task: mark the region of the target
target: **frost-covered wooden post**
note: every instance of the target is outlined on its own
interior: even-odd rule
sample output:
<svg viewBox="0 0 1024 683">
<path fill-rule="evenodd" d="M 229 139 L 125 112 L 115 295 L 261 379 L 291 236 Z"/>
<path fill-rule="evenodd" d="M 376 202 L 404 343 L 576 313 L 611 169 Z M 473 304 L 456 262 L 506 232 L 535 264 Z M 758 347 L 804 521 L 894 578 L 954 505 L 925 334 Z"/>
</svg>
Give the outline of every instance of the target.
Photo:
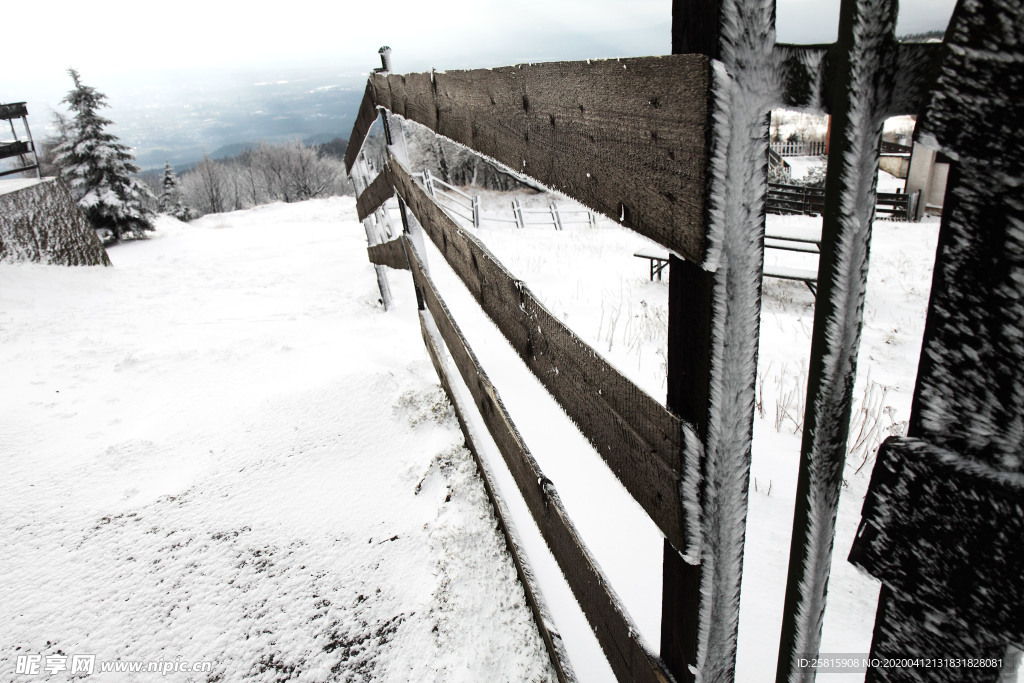
<svg viewBox="0 0 1024 683">
<path fill-rule="evenodd" d="M 917 134 L 955 160 L 947 188 L 934 278 L 908 438 L 887 440 L 879 454 L 850 559 L 883 582 L 871 656 L 940 660 L 936 668 L 869 669 L 866 681 L 1000 681 L 1001 668 L 983 660 L 1002 660 L 1002 667 L 1012 672 L 1024 640 L 1024 325 L 1024 204 L 1020 190 L 1024 173 L 1024 140 L 1002 134 L 1004 122 L 1024 120 L 1024 48 L 1019 27 L 1024 26 L 1024 4 L 1019 0 L 959 1 L 946 37 L 947 50 L 933 95 Z"/>
<path fill-rule="evenodd" d="M 666 541 L 664 551 L 661 656 L 679 681 L 732 681 L 734 676 L 753 423 L 767 181 L 768 113 L 780 90 L 773 68 L 774 6 L 760 0 L 676 0 L 673 4 L 672 53 L 701 53 L 716 59 L 712 83 L 712 125 L 705 219 L 708 247 L 703 264 L 671 257 L 669 294 L 668 407 L 685 421 L 682 495 L 686 518 L 687 547 L 678 550 Z"/>
<path fill-rule="evenodd" d="M 813 680 L 815 672 L 799 669 L 797 660 L 814 656 L 819 649 L 832 555 L 836 516 L 843 477 L 866 286 L 871 227 L 874 215 L 880 141 L 897 64 L 895 32 L 897 0 L 842 0 L 838 42 L 832 47 L 826 99 L 831 114 L 830 148 L 826 182 L 818 281 L 804 426 L 777 681 Z"/>
</svg>

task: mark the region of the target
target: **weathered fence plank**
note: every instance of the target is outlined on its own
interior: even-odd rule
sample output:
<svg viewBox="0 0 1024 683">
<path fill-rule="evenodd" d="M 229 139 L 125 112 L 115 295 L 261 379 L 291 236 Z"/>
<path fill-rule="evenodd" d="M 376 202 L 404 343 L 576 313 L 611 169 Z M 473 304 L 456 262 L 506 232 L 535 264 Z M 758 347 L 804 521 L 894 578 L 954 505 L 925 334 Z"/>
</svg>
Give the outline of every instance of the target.
<svg viewBox="0 0 1024 683">
<path fill-rule="evenodd" d="M 474 398 L 477 407 L 516 482 L 531 513 L 590 624 L 614 672 L 620 680 L 663 682 L 672 680 L 661 661 L 644 647 L 630 618 L 609 588 L 607 581 L 579 537 L 553 485 L 540 470 L 506 411 L 498 393 L 483 370 L 430 279 L 424 272 L 414 249 L 406 241 L 415 282 L 419 293 L 432 316 L 455 364 Z"/>
<path fill-rule="evenodd" d="M 382 174 L 378 174 L 370 184 L 359 196 L 357 200 L 357 214 L 360 221 L 364 220 L 370 215 L 376 211 L 390 198 L 394 195 L 394 189 L 387 177 Z"/>
<path fill-rule="evenodd" d="M 515 279 L 474 237 L 461 229 L 427 194 L 393 158 L 386 169 L 397 190 L 425 230 L 476 299 L 526 363 L 588 439 L 628 491 L 639 502 L 670 541 L 683 548 L 682 506 L 678 495 L 682 433 L 681 423 L 657 402 L 626 379 L 543 307 L 521 281 Z"/>
<path fill-rule="evenodd" d="M 12 103 L 0 104 L 0 120 L 7 120 L 24 117 L 28 115 L 27 107 L 25 102 L 16 102 Z"/>
<path fill-rule="evenodd" d="M 363 143 L 369 131 L 377 117 L 377 111 L 373 99 L 372 89 L 368 83 L 363 96 L 346 149 L 345 158 L 346 171 L 351 174 L 357 157 L 362 148 Z"/>
<path fill-rule="evenodd" d="M 27 141 L 14 141 L 12 142 L 0 142 L 0 159 L 10 158 L 16 156 L 22 156 L 27 154 L 33 150 Z M 23 170 L 18 168 L 18 171 Z"/>
<path fill-rule="evenodd" d="M 560 62 L 480 70 L 439 72 L 429 75 L 374 75 L 371 79 L 376 104 L 403 115 L 566 194 L 701 264 L 705 258 L 704 203 L 706 180 L 710 63 L 700 55 L 672 56 L 586 62 Z"/>
<path fill-rule="evenodd" d="M 967 622 L 984 625 L 990 631 L 1024 635 L 1024 543 L 1024 474 L 1009 474 L 914 438 L 890 439 L 882 445 L 872 472 L 871 490 L 864 503 L 863 520 L 849 559 L 898 593 L 913 595 L 915 601 L 945 609 L 952 608 Z"/>
<path fill-rule="evenodd" d="M 396 269 L 409 270 L 409 266 L 405 251 L 402 245 L 401 239 L 397 239 L 367 247 L 369 261 L 376 265 L 383 265 Z"/>
</svg>

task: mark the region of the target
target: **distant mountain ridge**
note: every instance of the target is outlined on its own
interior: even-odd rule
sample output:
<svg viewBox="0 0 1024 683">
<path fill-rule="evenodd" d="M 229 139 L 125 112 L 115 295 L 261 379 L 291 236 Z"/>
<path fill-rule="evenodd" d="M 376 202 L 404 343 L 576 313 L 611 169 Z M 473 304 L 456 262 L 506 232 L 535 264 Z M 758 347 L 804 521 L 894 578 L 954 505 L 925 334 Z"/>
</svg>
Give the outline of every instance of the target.
<svg viewBox="0 0 1024 683">
<path fill-rule="evenodd" d="M 110 113 L 123 140 L 134 148 L 137 162 L 144 169 L 162 169 L 166 159 L 178 170 L 199 162 L 205 153 L 217 159 L 234 157 L 261 141 L 274 143 L 300 139 L 308 144 L 327 144 L 339 137 L 347 138 L 362 98 L 365 75 L 324 72 L 313 74 L 295 74 L 283 72 L 258 79 L 230 74 L 214 75 L 209 82 L 197 82 L 177 90 L 130 90 L 115 99 Z"/>
<path fill-rule="evenodd" d="M 300 140 L 304 144 L 319 148 L 323 154 L 343 160 L 348 138 L 325 133 L 307 137 Z M 207 154 L 211 159 L 220 161 L 234 158 L 249 150 L 259 146 L 260 141 L 235 143 L 222 146 Z M 201 155 L 198 159 L 184 163 L 173 164 L 176 173 L 180 175 L 192 169 L 202 160 Z M 162 165 L 158 168 L 148 168 L 143 171 L 143 175 L 162 175 L 163 169 Z M 285 141 L 270 141 L 275 144 Z"/>
</svg>

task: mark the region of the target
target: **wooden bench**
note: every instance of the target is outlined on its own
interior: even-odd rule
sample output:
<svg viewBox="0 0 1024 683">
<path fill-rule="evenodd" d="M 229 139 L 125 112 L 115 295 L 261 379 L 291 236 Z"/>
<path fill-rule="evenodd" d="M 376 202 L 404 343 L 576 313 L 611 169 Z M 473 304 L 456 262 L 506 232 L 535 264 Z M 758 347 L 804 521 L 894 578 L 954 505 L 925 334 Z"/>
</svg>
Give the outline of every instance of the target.
<svg viewBox="0 0 1024 683">
<path fill-rule="evenodd" d="M 820 236 L 801 231 L 778 230 L 766 234 L 765 243 L 766 249 L 814 254 L 820 253 Z M 803 282 L 816 297 L 817 272 L 809 269 L 775 265 L 765 265 L 763 272 L 764 277 L 769 277 Z M 652 282 L 657 275 L 658 282 L 662 280 L 662 274 L 669 261 L 669 253 L 654 247 L 645 247 L 634 253 L 635 257 L 648 259 L 650 263 L 649 277 Z"/>
<path fill-rule="evenodd" d="M 643 248 L 634 253 L 634 257 L 650 259 L 650 280 L 654 281 L 656 274 L 658 280 L 662 281 L 662 273 L 669 261 L 669 254 L 652 247 L 650 248 Z"/>
</svg>

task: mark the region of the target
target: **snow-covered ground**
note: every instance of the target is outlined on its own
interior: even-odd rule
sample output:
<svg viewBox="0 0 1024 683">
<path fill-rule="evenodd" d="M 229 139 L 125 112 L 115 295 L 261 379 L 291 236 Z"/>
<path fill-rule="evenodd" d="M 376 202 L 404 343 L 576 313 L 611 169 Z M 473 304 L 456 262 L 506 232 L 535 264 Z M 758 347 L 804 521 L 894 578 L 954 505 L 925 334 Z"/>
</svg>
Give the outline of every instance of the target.
<svg viewBox="0 0 1024 683">
<path fill-rule="evenodd" d="M 29 680 L 12 674 L 18 654 L 96 654 L 99 659 L 211 661 L 220 679 L 545 680 L 545 656 L 469 457 L 422 346 L 408 273 L 390 272 L 396 310 L 382 312 L 352 200 L 341 198 L 206 217 L 188 226 L 162 218 L 156 238 L 112 248 L 113 269 L 68 269 L 0 264 L 0 360 L 6 372 L 0 403 L 0 534 L 6 551 L 0 559 L 0 679 Z M 868 650 L 878 585 L 846 563 L 878 441 L 905 428 L 916 373 L 938 223 L 875 222 L 851 446 L 840 509 L 822 652 L 851 653 Z M 428 246 L 428 266 L 523 435 L 652 650 L 659 648 L 662 537 L 479 310 L 436 252 Z M 521 230 L 488 217 L 511 218 L 509 194 L 484 192 L 482 239 L 559 317 L 653 397 L 664 400 L 667 282 L 649 282 L 647 261 L 632 256 L 647 240 L 606 220 L 556 230 L 539 222 Z M 737 680 L 757 683 L 774 677 L 789 548 L 814 300 L 802 283 L 765 281 Z M 610 671 L 492 449 L 483 445 L 581 682 L 610 680 Z M 820 218 L 769 216 L 769 231 L 817 231 Z M 767 258 L 799 267 L 813 267 L 813 256 L 770 252 Z M 546 207 L 550 197 L 520 195 L 525 207 Z"/>
<path fill-rule="evenodd" d="M 52 663 L 56 680 L 72 679 L 73 656 L 95 655 L 95 680 L 152 680 L 152 674 L 99 673 L 103 661 L 175 663 L 166 680 L 547 680 L 546 656 L 469 455 L 420 340 L 411 288 L 395 286 L 399 309 L 386 315 L 377 304 L 376 285 L 351 197 L 206 217 L 189 226 L 161 218 L 155 238 L 110 249 L 114 268 L 66 268 L 0 263 L 0 364 L 4 370 L 0 425 L 0 681 L 41 680 Z M 210 673 L 183 674 L 182 666 L 210 662 Z M 41 675 L 18 675 L 35 661 Z"/>
</svg>

